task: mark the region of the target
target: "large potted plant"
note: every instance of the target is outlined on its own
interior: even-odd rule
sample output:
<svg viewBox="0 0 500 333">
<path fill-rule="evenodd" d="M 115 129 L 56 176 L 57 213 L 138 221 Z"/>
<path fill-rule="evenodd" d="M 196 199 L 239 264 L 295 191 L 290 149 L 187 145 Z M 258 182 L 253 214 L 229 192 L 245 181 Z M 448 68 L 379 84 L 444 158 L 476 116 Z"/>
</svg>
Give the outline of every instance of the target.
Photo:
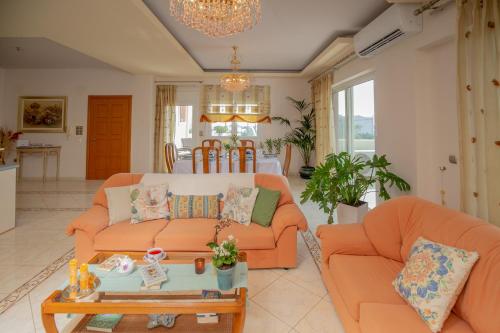
<svg viewBox="0 0 500 333">
<path fill-rule="evenodd" d="M 219 289 L 223 290 L 227 290 L 232 289 L 233 285 L 235 267 L 238 260 L 239 251 L 236 245 L 236 241 L 232 235 L 229 235 L 227 240 L 222 241 L 220 245 L 215 242 L 211 242 L 206 245 L 213 250 L 214 254 L 212 257 L 212 265 L 216 268 L 217 274 L 217 278 Z"/>
<path fill-rule="evenodd" d="M 333 223 L 333 211 L 337 209 L 339 223 L 348 223 L 361 222 L 368 209 L 367 203 L 362 200 L 369 191 L 375 191 L 373 187 L 378 186 L 378 195 L 385 200 L 390 199 L 388 188 L 395 186 L 401 191 L 410 191 L 410 185 L 400 177 L 387 169 L 392 164 L 386 160 L 386 155 L 379 156 L 375 154 L 370 160 L 359 156 L 352 156 L 344 151 L 340 153 L 327 155 L 325 162 L 317 166 L 301 195 L 301 202 L 304 203 L 309 200 L 319 204 L 320 208 L 328 215 L 328 224 Z"/>
<path fill-rule="evenodd" d="M 301 116 L 295 122 L 299 124 L 296 127 L 292 126 L 292 121 L 287 118 L 278 116 L 272 117 L 272 120 L 277 120 L 283 125 L 289 127 L 291 131 L 285 136 L 284 142 L 294 145 L 298 150 L 302 158 L 304 164 L 299 171 L 300 176 L 305 179 L 309 179 L 315 169 L 310 164 L 312 152 L 315 148 L 316 132 L 314 127 L 315 115 L 315 111 L 311 104 L 306 102 L 305 100 L 296 100 L 291 97 L 286 97 L 294 106 Z"/>
</svg>

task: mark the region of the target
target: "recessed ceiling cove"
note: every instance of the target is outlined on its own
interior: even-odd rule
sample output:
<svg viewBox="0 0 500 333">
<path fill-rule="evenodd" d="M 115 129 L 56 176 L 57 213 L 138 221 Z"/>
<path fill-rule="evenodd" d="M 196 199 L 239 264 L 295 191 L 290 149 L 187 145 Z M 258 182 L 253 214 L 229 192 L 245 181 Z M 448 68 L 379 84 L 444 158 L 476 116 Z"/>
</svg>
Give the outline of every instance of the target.
<svg viewBox="0 0 500 333">
<path fill-rule="evenodd" d="M 262 0 L 262 17 L 261 22 L 248 31 L 230 37 L 220 38 L 211 38 L 178 22 L 175 18 L 170 15 L 169 0 L 143 0 L 147 6 L 186 50 L 205 71 L 213 71 L 230 70 L 229 66 L 231 47 L 237 44 L 244 71 L 259 71 L 300 72 L 324 49 L 337 37 L 349 36 L 358 31 L 385 10 L 390 5 L 384 0 Z"/>
</svg>

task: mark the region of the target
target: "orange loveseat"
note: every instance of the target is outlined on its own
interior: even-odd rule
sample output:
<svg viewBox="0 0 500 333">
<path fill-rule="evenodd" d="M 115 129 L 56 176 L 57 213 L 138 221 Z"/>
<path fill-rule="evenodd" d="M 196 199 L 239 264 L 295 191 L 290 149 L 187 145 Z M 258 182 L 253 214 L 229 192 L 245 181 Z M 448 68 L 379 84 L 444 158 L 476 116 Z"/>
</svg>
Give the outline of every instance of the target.
<svg viewBox="0 0 500 333">
<path fill-rule="evenodd" d="M 322 261 L 322 276 L 347 333 L 359 332 L 366 333 L 426 333 L 430 331 L 414 310 L 394 290 L 392 282 L 403 267 L 413 243 L 420 236 L 436 242 L 472 251 L 477 251 L 480 257 L 441 332 L 446 333 L 500 333 L 500 229 L 468 215 L 442 207 L 415 197 L 402 197 L 387 201 L 368 213 L 362 224 L 336 225 L 323 225 L 318 228 L 317 235 L 321 239 Z"/>
<path fill-rule="evenodd" d="M 80 261 L 86 261 L 99 251 L 144 251 L 152 247 L 161 247 L 168 252 L 207 252 L 211 250 L 205 245 L 214 239 L 215 232 L 216 219 L 177 219 L 170 221 L 164 219 L 132 224 L 128 220 L 108 226 L 108 205 L 104 189 L 108 187 L 115 187 L 135 184 L 140 182 L 143 174 L 116 174 L 106 180 L 97 192 L 94 198 L 92 207 L 69 225 L 67 229 L 67 235 L 75 235 L 76 258 Z M 286 178 L 278 175 L 266 174 L 256 174 L 251 176 L 255 185 L 281 191 L 281 196 L 271 226 L 266 228 L 253 223 L 248 226 L 234 224 L 219 233 L 219 239 L 226 239 L 228 235 L 233 235 L 238 241 L 239 248 L 247 253 L 248 264 L 250 268 L 271 268 L 275 267 L 288 268 L 295 267 L 297 262 L 297 230 L 307 230 L 307 222 L 303 214 L 294 202 Z M 197 187 L 203 186 L 203 179 L 198 175 L 167 175 L 166 178 L 175 177 L 178 184 L 182 185 L 184 181 L 197 182 L 189 185 Z M 219 177 L 221 181 L 229 182 L 232 176 L 226 175 L 207 175 L 203 177 Z M 213 194 L 207 189 L 208 194 Z"/>
</svg>

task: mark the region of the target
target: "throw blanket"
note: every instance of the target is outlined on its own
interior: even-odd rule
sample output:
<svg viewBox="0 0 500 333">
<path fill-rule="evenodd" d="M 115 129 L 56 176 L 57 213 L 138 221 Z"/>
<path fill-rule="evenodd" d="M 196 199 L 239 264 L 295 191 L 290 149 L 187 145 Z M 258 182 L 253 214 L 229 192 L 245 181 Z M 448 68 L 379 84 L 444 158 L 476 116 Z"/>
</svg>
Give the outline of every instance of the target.
<svg viewBox="0 0 500 333">
<path fill-rule="evenodd" d="M 254 180 L 254 174 L 249 173 L 235 174 L 163 174 L 145 173 L 141 181 L 144 185 L 163 184 L 168 184 L 168 190 L 174 194 L 179 195 L 213 195 L 221 193 L 225 196 L 228 190 L 230 184 L 240 187 L 255 187 Z"/>
</svg>

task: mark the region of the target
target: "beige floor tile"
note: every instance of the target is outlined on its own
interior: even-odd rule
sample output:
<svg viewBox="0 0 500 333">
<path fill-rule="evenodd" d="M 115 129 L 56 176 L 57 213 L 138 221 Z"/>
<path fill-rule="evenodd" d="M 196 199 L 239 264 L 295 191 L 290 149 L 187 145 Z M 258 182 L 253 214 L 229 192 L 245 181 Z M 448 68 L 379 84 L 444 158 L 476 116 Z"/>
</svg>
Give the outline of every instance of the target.
<svg viewBox="0 0 500 333">
<path fill-rule="evenodd" d="M 247 305 L 247 311 L 244 330 L 244 333 L 286 333 L 292 328 L 271 314 L 254 302 L 250 300 Z"/>
<path fill-rule="evenodd" d="M 0 315 L 0 332 L 30 333 L 34 333 L 35 329 L 32 317 L 31 309 L 30 304 L 28 297 L 25 297 L 19 301 L 19 302 L 9 309 Z"/>
<path fill-rule="evenodd" d="M 325 299 L 323 299 L 303 318 L 300 321 L 295 327 L 295 330 L 301 333 L 344 333 L 343 327 L 339 319 L 331 302 Z"/>
<path fill-rule="evenodd" d="M 281 277 L 270 286 L 254 297 L 252 300 L 265 309 L 273 314 L 279 319 L 291 326 L 294 326 L 304 315 L 308 313 L 311 308 L 322 299 L 307 290 L 288 280 L 282 277 Z"/>
<path fill-rule="evenodd" d="M 16 208 L 46 208 L 46 207 L 41 195 L 36 193 L 32 193 L 34 194 L 18 194 L 16 197 Z"/>
<path fill-rule="evenodd" d="M 288 270 L 283 276 L 285 278 L 297 284 L 318 296 L 322 297 L 326 295 L 326 289 L 323 284 L 321 276 L 314 261 L 310 255 L 299 263 L 297 268 Z"/>
<path fill-rule="evenodd" d="M 5 265 L 7 266 L 2 266 L 2 270 L 0 272 L 0 292 L 5 293 L 9 293 L 13 291 L 29 280 L 34 276 L 40 272 L 46 266 L 40 265 L 25 266 L 17 265 L 16 266 L 10 265 Z"/>
<path fill-rule="evenodd" d="M 256 295 L 271 284 L 281 276 L 273 270 L 265 269 L 259 269 L 257 270 L 250 270 L 248 276 L 248 294 L 250 298 Z"/>
<path fill-rule="evenodd" d="M 74 197 L 70 194 L 45 194 L 45 193 L 41 195 L 44 203 L 47 208 L 85 208 L 85 205 L 80 202 L 77 202 Z"/>
</svg>

